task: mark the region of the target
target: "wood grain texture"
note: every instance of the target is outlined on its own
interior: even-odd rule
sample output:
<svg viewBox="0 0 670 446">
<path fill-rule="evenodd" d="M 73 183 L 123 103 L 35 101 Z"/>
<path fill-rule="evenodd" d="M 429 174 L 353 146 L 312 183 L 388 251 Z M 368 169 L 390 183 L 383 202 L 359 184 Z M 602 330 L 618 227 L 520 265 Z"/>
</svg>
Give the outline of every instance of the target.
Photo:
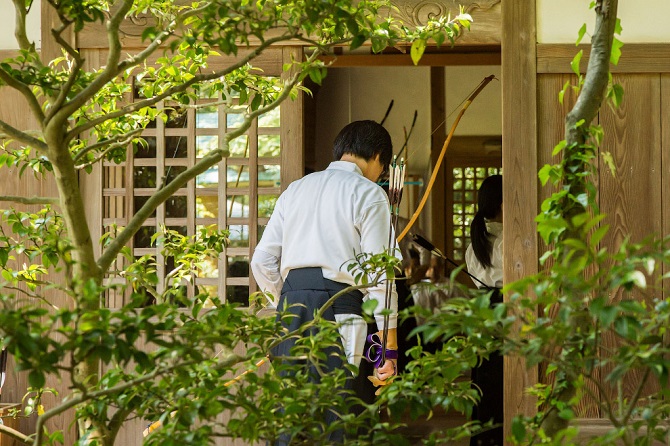
<svg viewBox="0 0 670 446">
<path fill-rule="evenodd" d="M 501 0 L 391 0 L 392 8 L 383 8 L 380 12 L 381 18 L 387 15 L 400 20 L 410 28 L 425 25 L 429 18 L 449 15 L 452 17 L 456 16 L 461 8 L 472 16 L 473 20 L 471 31 L 463 33 L 458 40 L 458 44 L 486 44 L 499 43 L 501 35 Z"/>
<path fill-rule="evenodd" d="M 646 43 L 642 44 L 625 44 L 622 48 L 622 53 L 618 65 L 610 67 L 613 73 L 670 73 L 670 44 L 664 43 L 653 44 Z M 537 67 L 538 73 L 571 73 L 571 62 L 580 49 L 584 51 L 583 55 L 580 61 L 580 67 L 582 74 L 586 69 L 590 52 L 590 45 L 581 44 L 577 47 L 572 44 L 538 44 L 537 49 Z"/>
<path fill-rule="evenodd" d="M 410 28 L 425 25 L 427 18 L 450 14 L 453 17 L 459 13 L 459 8 L 463 5 L 464 11 L 472 15 L 473 21 L 471 31 L 467 31 L 458 39 L 457 44 L 478 45 L 499 44 L 501 40 L 501 0 L 392 0 L 392 8 L 384 8 L 379 11 L 379 17 L 383 19 L 389 16 L 400 20 Z M 154 22 L 146 18 L 125 19 L 121 29 L 121 43 L 126 48 L 139 48 L 144 46 L 141 36 L 145 28 Z M 87 25 L 78 35 L 80 45 L 84 45 L 88 48 L 108 48 L 105 23 L 96 22 Z M 265 39 L 279 35 L 283 30 L 275 28 L 264 35 Z M 296 41 L 288 41 L 281 44 L 285 46 L 301 46 L 304 42 Z M 249 36 L 250 45 L 256 45 L 260 42 L 253 36 Z"/>
<path fill-rule="evenodd" d="M 304 158 L 305 148 L 303 121 L 304 107 L 303 99 L 304 94 L 301 90 L 295 100 L 288 99 L 281 104 L 281 190 L 284 191 L 290 183 L 304 176 L 304 170 L 305 162 Z M 283 64 L 290 63 L 293 61 L 302 61 L 304 57 L 304 52 L 303 48 L 295 47 L 283 47 Z M 283 77 L 287 79 L 289 75 L 295 74 L 294 70 L 289 73 L 284 74 Z"/>
<path fill-rule="evenodd" d="M 27 197 L 55 197 L 57 189 L 52 177 L 37 178 L 28 172 L 21 176 L 16 168 L 1 168 L 0 173 L 0 195 L 11 195 Z M 1 87 L 0 92 L 2 99 L 0 110 L 0 120 L 5 122 L 21 130 L 39 129 L 39 125 L 30 113 L 29 108 L 21 95 L 7 87 Z M 7 375 L 5 384 L 3 388 L 3 402 L 21 402 L 28 386 L 27 373 L 16 371 L 13 358 L 10 354 L 7 369 Z M 73 412 L 69 411 L 52 419 L 47 425 L 49 430 L 61 429 L 65 430 L 65 444 L 74 444 L 74 437 L 70 425 L 73 418 Z M 69 304 L 68 298 L 54 290 L 49 290 L 43 293 L 50 302 L 59 307 L 63 307 Z M 65 374 L 60 377 L 48 377 L 46 387 L 62 388 L 64 383 L 70 382 Z M 34 432 L 35 418 L 29 417 L 20 420 L 20 430 L 27 434 Z M 22 211 L 37 211 L 41 206 L 26 206 L 3 202 L 0 206 L 4 209 L 12 207 Z M 51 272 L 48 279 L 58 283 L 64 283 L 64 274 L 57 272 Z M 25 296 L 17 291 L 16 295 L 19 301 L 17 307 L 28 303 L 35 304 L 34 300 L 26 300 Z M 26 257 L 21 255 L 16 258 L 14 267 L 31 261 Z M 57 402 L 50 396 L 46 396 L 44 402 L 46 408 L 52 407 Z M 26 290 L 25 286 L 21 285 L 19 289 Z"/>
<path fill-rule="evenodd" d="M 662 169 L 661 174 L 665 181 L 670 177 L 670 130 L 670 97 L 670 74 L 661 74 L 661 126 L 662 132 L 661 147 L 662 159 L 661 157 Z M 670 193 L 668 193 L 662 188 L 661 194 L 662 206 L 662 232 L 663 236 L 670 234 Z M 670 294 L 670 279 L 665 279 L 662 284 L 663 288 L 663 298 L 667 298 Z M 663 265 L 662 273 L 665 278 L 670 271 L 670 265 Z M 670 341 L 670 333 L 666 333 L 664 337 L 667 346 Z"/>
<path fill-rule="evenodd" d="M 627 238 L 633 243 L 640 242 L 649 235 L 660 235 L 663 229 L 662 221 L 663 211 L 662 192 L 664 187 L 661 164 L 661 83 L 659 74 L 627 74 L 614 76 L 614 81 L 622 85 L 625 93 L 622 105 L 617 109 L 605 106 L 601 108 L 600 119 L 605 135 L 601 151 L 610 151 L 617 169 L 615 177 L 601 160 L 599 193 L 601 211 L 607 215 L 603 223 L 611 225 L 610 230 L 602 242 L 610 252 L 616 252 Z M 643 375 L 642 371 L 632 371 L 624 379 L 623 390 L 626 397 L 631 396 L 637 388 Z M 631 299 L 649 301 L 654 295 L 654 291 L 650 289 L 643 292 L 625 293 L 621 290 L 612 296 L 613 300 Z M 611 349 L 621 344 L 611 333 L 603 336 L 604 349 Z M 643 396 L 660 388 L 653 378 L 644 388 Z M 606 386 L 604 398 L 617 398 L 616 386 Z M 655 283 L 653 277 L 648 283 Z"/>
<path fill-rule="evenodd" d="M 572 108 L 578 97 L 572 88 L 567 88 L 562 105 L 558 99 L 558 93 L 567 82 L 573 84 L 577 82 L 576 75 L 564 74 L 540 74 L 538 78 L 538 122 L 543 124 L 538 126 L 538 170 L 546 164 L 554 165 L 561 161 L 561 155 L 552 156 L 553 149 L 560 141 L 565 139 L 565 117 Z M 600 397 L 597 387 L 592 381 L 587 381 L 585 385 L 587 391 L 594 395 L 596 399 L 586 396 L 576 407 L 576 417 L 596 418 L 601 416 L 599 407 Z M 542 202 L 553 193 L 557 191 L 557 187 L 550 184 L 543 186 L 538 182 L 539 191 L 538 198 L 538 213 Z M 553 382 L 554 374 L 546 375 L 546 362 L 539 366 L 539 380 L 543 383 Z M 538 257 L 541 257 L 548 248 L 539 237 Z M 548 259 L 543 268 L 548 270 L 552 264 L 552 260 Z M 549 316 L 555 317 L 557 310 L 556 306 Z M 597 371 L 593 374 L 596 379 L 600 379 L 600 375 Z M 595 272 L 595 267 L 586 273 Z"/>
<path fill-rule="evenodd" d="M 430 71 L 431 105 L 431 129 L 437 129 L 431 136 L 430 166 L 435 166 L 447 136 L 447 130 L 444 125 L 446 118 L 445 67 L 432 67 Z M 446 191 L 450 189 L 446 188 L 446 163 L 443 163 L 437 175 L 430 195 L 431 221 L 431 232 L 433 244 L 438 247 L 445 247 L 446 237 L 445 231 L 447 214 L 446 209 Z"/>
<path fill-rule="evenodd" d="M 490 50 L 484 51 L 471 50 L 467 52 L 452 52 L 430 53 L 424 54 L 416 66 L 429 66 L 436 67 L 466 65 L 471 66 L 484 65 L 482 66 L 499 65 L 501 61 L 500 48 L 496 47 Z M 348 54 L 328 56 L 324 56 L 319 58 L 332 67 L 380 66 L 415 66 L 408 51 L 407 54 Z"/>
<path fill-rule="evenodd" d="M 504 225 L 503 229 L 504 271 L 504 282 L 508 283 L 537 272 L 538 265 L 536 228 L 534 218 L 536 214 L 537 188 L 536 170 L 537 166 L 537 143 L 536 66 L 535 51 L 536 43 L 535 0 L 530 1 L 504 2 L 502 6 L 502 97 L 503 187 L 503 205 Z M 527 367 L 524 357 L 505 357 L 504 383 L 505 407 L 504 422 L 505 439 L 511 434 L 511 422 L 517 414 L 531 415 L 535 413 L 535 401 L 525 393 L 525 389 L 537 383 L 537 367 Z"/>
</svg>

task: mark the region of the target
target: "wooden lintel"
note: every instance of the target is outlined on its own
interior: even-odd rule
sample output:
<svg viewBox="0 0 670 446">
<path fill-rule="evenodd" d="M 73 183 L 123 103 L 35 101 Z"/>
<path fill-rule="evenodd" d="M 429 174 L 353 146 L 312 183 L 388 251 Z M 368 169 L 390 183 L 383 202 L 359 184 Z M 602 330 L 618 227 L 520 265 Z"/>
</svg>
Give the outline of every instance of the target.
<svg viewBox="0 0 670 446">
<path fill-rule="evenodd" d="M 670 73 L 670 43 L 639 43 L 637 44 L 626 44 L 621 48 L 622 53 L 618 65 L 610 67 L 613 73 Z M 580 69 L 582 73 L 586 70 L 590 52 L 590 45 L 556 44 L 537 44 L 537 73 L 572 73 L 571 62 L 580 50 L 584 50 L 580 63 Z"/>
<path fill-rule="evenodd" d="M 322 57 L 321 60 L 333 67 L 381 66 L 413 66 L 414 64 L 409 54 L 345 54 L 347 55 L 327 56 Z M 500 52 L 485 52 L 453 53 L 428 54 L 424 54 L 417 66 L 451 66 L 466 65 L 470 66 L 477 65 L 500 65 L 501 61 L 501 56 Z"/>
</svg>

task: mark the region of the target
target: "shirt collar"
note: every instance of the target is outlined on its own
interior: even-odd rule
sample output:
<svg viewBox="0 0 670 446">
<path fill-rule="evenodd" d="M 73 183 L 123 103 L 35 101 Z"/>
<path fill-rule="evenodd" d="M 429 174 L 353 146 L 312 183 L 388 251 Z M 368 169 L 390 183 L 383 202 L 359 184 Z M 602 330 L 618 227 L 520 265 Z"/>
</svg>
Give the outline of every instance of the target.
<svg viewBox="0 0 670 446">
<path fill-rule="evenodd" d="M 503 230 L 503 226 L 501 222 L 497 222 L 487 221 L 486 223 L 487 231 L 491 234 L 497 237 L 501 235 Z"/>
<path fill-rule="evenodd" d="M 339 170 L 356 173 L 363 176 L 361 169 L 354 163 L 347 161 L 332 161 L 327 168 L 327 170 Z"/>
</svg>

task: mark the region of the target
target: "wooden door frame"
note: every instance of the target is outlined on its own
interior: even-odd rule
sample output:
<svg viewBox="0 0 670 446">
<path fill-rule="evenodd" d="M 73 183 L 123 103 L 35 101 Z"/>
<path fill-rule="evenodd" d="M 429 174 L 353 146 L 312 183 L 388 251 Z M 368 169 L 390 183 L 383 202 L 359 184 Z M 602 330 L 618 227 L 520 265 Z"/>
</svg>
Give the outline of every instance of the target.
<svg viewBox="0 0 670 446">
<path fill-rule="evenodd" d="M 538 247 L 536 227 L 534 220 L 538 210 L 537 97 L 536 79 L 537 73 L 536 0 L 502 2 L 502 30 L 501 38 L 502 60 L 501 68 L 502 86 L 502 127 L 503 211 L 505 222 L 503 232 L 504 268 L 504 283 L 509 283 L 538 272 Z M 505 439 L 511 435 L 511 424 L 515 415 L 535 415 L 535 401 L 525 390 L 538 382 L 538 366 L 528 368 L 524 357 L 504 356 L 504 425 Z"/>
</svg>

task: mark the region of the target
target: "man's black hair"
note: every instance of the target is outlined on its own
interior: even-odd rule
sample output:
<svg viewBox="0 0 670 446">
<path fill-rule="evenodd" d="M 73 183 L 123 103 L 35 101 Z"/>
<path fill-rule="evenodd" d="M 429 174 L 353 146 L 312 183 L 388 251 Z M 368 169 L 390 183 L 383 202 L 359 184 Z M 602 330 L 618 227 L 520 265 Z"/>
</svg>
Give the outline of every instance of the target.
<svg viewBox="0 0 670 446">
<path fill-rule="evenodd" d="M 339 133 L 334 142 L 333 155 L 335 160 L 340 160 L 344 154 L 351 154 L 369 161 L 379 153 L 381 165 L 386 166 L 391 163 L 393 153 L 391 137 L 386 129 L 380 124 L 371 120 L 362 120 L 360 121 L 355 121 L 345 126 Z"/>
</svg>

